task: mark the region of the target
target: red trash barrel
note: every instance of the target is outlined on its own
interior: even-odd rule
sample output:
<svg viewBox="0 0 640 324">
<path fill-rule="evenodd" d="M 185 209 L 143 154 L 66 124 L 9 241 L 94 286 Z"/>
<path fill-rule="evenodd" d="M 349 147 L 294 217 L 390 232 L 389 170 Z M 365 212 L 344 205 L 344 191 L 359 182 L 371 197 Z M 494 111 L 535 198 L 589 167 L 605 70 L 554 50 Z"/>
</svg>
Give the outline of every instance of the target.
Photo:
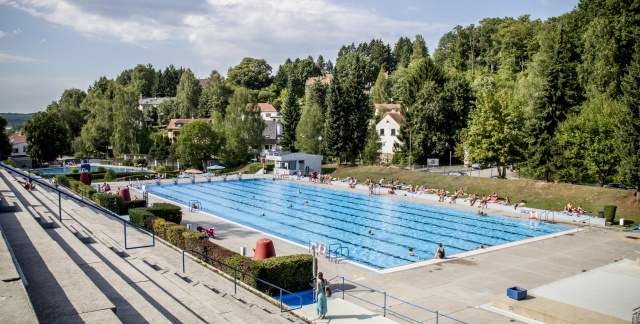
<svg viewBox="0 0 640 324">
<path fill-rule="evenodd" d="M 120 188 L 119 190 L 119 194 L 122 198 L 123 201 L 131 201 L 130 193 L 128 188 Z"/>
<path fill-rule="evenodd" d="M 89 175 L 88 172 L 84 171 L 80 173 L 80 176 L 79 181 L 86 185 L 91 185 L 91 180 Z"/>
<path fill-rule="evenodd" d="M 254 254 L 254 260 L 260 260 L 265 259 L 276 256 L 275 249 L 273 243 L 270 239 L 264 238 L 258 240 L 256 246 Z"/>
</svg>

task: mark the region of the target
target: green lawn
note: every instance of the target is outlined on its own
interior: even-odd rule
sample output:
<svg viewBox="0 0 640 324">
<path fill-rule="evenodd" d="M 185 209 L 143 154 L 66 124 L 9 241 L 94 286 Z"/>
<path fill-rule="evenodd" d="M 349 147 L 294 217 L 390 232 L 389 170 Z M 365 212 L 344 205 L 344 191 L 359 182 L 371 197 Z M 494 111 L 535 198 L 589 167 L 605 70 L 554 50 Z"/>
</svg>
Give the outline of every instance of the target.
<svg viewBox="0 0 640 324">
<path fill-rule="evenodd" d="M 508 196 L 512 202 L 527 201 L 527 207 L 561 211 L 570 202 L 575 206 L 581 205 L 587 211 L 587 215 L 595 216 L 599 210 L 603 210 L 604 204 L 618 205 L 616 219 L 625 218 L 627 225 L 638 225 L 640 221 L 640 204 L 632 202 L 634 198 L 634 192 L 614 189 L 558 183 L 547 183 L 536 180 L 512 180 L 463 176 L 458 177 L 412 171 L 390 167 L 368 166 L 342 167 L 335 169 L 335 165 L 322 166 L 324 171 L 333 173 L 334 177 L 343 178 L 349 176 L 358 178 L 360 182 L 364 182 L 368 176 L 377 183 L 381 178 L 392 179 L 397 179 L 406 184 L 423 185 L 428 188 L 445 189 L 452 192 L 462 187 L 465 192 L 490 195 L 495 191 L 499 196 L 504 197 Z"/>
</svg>

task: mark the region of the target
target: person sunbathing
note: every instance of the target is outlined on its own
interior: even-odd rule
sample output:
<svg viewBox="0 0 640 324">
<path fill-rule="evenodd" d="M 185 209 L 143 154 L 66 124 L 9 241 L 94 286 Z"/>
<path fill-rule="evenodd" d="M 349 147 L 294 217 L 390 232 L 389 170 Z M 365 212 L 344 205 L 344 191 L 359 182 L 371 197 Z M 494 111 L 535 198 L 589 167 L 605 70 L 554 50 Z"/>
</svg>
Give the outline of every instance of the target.
<svg viewBox="0 0 640 324">
<path fill-rule="evenodd" d="M 494 201 L 498 200 L 498 194 L 497 196 L 496 192 L 493 192 L 492 196 L 490 198 Z"/>
<path fill-rule="evenodd" d="M 459 195 L 459 191 L 456 191 L 454 195 L 451 198 L 449 203 L 451 204 L 451 203 L 455 201 L 455 199 L 457 199 Z"/>
<path fill-rule="evenodd" d="M 477 208 L 487 208 L 487 200 L 488 200 L 486 196 L 484 195 L 483 195 L 481 200 L 480 202 L 480 206 Z"/>
<path fill-rule="evenodd" d="M 473 206 L 477 200 L 478 197 L 475 193 L 470 196 L 471 201 L 470 202 L 470 206 Z"/>
<path fill-rule="evenodd" d="M 32 183 L 32 179 L 29 179 L 28 183 L 27 181 L 15 180 L 19 182 L 20 182 L 25 189 L 30 190 L 35 189 L 36 186 Z"/>
</svg>

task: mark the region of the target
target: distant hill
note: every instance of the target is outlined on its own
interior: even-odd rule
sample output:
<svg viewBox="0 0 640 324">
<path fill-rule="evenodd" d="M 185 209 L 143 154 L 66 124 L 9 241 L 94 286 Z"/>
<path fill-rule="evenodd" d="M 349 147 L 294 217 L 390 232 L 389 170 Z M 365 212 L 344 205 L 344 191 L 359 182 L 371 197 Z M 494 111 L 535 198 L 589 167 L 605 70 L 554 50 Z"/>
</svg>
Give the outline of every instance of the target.
<svg viewBox="0 0 640 324">
<path fill-rule="evenodd" d="M 0 115 L 4 117 L 7 121 L 7 126 L 10 127 L 14 125 L 21 124 L 25 123 L 27 120 L 31 120 L 34 113 L 0 113 Z"/>
</svg>

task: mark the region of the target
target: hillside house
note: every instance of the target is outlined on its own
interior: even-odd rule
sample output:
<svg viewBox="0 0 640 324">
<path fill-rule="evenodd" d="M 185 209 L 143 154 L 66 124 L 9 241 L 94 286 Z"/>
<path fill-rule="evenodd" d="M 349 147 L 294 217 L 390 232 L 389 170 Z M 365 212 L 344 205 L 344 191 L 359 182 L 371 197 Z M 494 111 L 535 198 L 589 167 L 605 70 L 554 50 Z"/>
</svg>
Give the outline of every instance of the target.
<svg viewBox="0 0 640 324">
<path fill-rule="evenodd" d="M 401 124 L 404 118 L 401 113 L 397 112 L 386 112 L 380 121 L 376 125 L 376 130 L 380 137 L 382 143 L 381 156 L 382 161 L 389 161 L 392 159 L 394 152 L 394 143 L 401 143 L 397 137 L 399 135 L 400 129 Z"/>
<path fill-rule="evenodd" d="M 25 152 L 26 142 L 26 137 L 24 133 L 22 132 L 18 132 L 8 136 L 10 142 L 12 146 L 12 151 L 11 156 L 14 157 L 26 157 L 29 155 Z"/>
<path fill-rule="evenodd" d="M 203 121 L 207 123 L 211 123 L 213 119 L 172 119 L 169 123 L 166 128 L 168 132 L 168 136 L 170 140 L 170 143 L 173 144 L 177 141 L 177 137 L 179 136 L 181 128 L 185 125 L 198 120 Z"/>
</svg>

